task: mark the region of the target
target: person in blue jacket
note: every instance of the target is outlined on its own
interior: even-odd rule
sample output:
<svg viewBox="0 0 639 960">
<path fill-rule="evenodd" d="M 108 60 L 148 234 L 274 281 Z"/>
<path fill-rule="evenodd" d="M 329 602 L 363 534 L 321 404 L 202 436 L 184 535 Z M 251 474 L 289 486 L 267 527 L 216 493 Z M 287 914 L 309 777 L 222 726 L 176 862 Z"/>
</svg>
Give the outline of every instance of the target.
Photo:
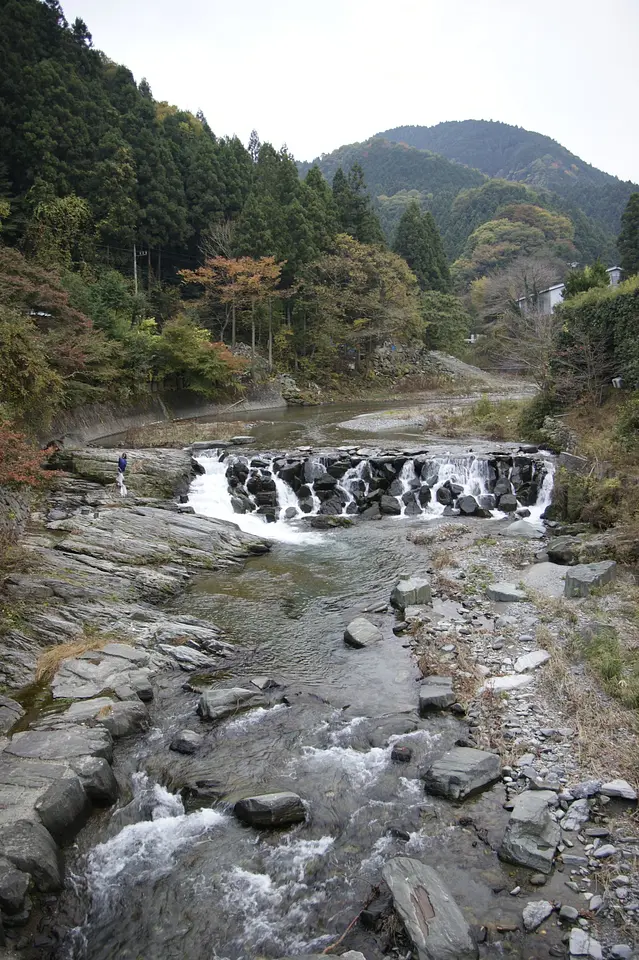
<svg viewBox="0 0 639 960">
<path fill-rule="evenodd" d="M 124 475 L 127 465 L 127 453 L 122 453 L 118 461 L 118 474 Z"/>
</svg>

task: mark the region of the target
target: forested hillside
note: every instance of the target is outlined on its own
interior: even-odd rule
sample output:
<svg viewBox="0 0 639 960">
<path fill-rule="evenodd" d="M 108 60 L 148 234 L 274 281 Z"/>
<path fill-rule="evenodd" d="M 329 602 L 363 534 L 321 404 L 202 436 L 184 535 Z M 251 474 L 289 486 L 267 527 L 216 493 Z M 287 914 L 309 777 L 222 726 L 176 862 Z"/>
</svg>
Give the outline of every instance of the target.
<svg viewBox="0 0 639 960">
<path fill-rule="evenodd" d="M 511 125 L 493 121 L 468 120 L 441 123 L 431 127 L 405 126 L 388 130 L 378 135 L 391 141 L 434 152 L 457 162 L 479 170 L 489 176 L 525 183 L 535 188 L 546 188 L 582 210 L 608 231 L 616 235 L 619 230 L 621 216 L 631 194 L 639 189 L 635 183 L 625 182 L 592 166 L 549 137 Z"/>
<path fill-rule="evenodd" d="M 576 206 L 543 188 L 533 189 L 525 185 L 489 178 L 478 170 L 471 169 L 433 153 L 380 138 L 375 138 L 368 143 L 346 145 L 314 161 L 329 180 L 338 167 L 348 168 L 355 163 L 361 166 L 376 203 L 376 207 L 387 238 L 391 241 L 402 213 L 413 199 L 432 213 L 440 230 L 448 256 L 454 261 L 463 254 L 465 245 L 474 230 L 483 223 L 494 218 L 500 206 L 510 203 L 524 203 L 538 206 L 568 218 L 572 224 L 571 240 L 575 242 L 569 256 L 589 263 L 599 257 L 605 260 L 615 257 L 615 238 L 610 231 L 588 217 Z M 301 165 L 302 172 L 309 166 Z"/>
</svg>

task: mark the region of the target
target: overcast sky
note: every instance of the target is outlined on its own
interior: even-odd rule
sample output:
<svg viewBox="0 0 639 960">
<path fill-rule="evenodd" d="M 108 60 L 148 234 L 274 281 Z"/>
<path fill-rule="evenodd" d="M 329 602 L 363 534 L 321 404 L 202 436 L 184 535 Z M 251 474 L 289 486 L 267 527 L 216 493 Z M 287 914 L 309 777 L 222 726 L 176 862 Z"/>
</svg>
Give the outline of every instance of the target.
<svg viewBox="0 0 639 960">
<path fill-rule="evenodd" d="M 155 97 L 193 111 L 202 109 L 216 134 L 236 134 L 246 143 L 252 128 L 279 148 L 284 142 L 298 159 L 305 160 L 395 126 L 472 118 L 499 120 L 549 135 L 590 163 L 624 179 L 639 181 L 639 135 L 635 112 L 639 90 L 639 0 L 486 0 L 234 0 L 61 0 L 68 20 L 81 16 L 92 32 L 95 46 L 132 70 L 137 80 L 147 77 Z"/>
</svg>

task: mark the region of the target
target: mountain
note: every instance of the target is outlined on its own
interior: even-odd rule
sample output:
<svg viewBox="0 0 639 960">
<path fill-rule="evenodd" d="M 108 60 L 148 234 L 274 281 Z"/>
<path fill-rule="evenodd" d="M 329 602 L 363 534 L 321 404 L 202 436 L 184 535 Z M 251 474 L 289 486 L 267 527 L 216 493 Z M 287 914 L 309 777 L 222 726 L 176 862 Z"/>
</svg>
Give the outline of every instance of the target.
<svg viewBox="0 0 639 960">
<path fill-rule="evenodd" d="M 524 183 L 534 188 L 547 189 L 579 208 L 616 236 L 620 228 L 620 219 L 630 195 L 639 190 L 639 185 L 621 180 L 592 166 L 549 137 L 508 124 L 492 121 L 465 120 L 445 122 L 431 127 L 419 126 L 396 127 L 378 135 L 383 138 L 418 149 L 432 151 L 456 162 L 481 171 L 488 176 Z"/>
<path fill-rule="evenodd" d="M 576 205 L 545 188 L 490 177 L 487 173 L 421 148 L 378 136 L 367 142 L 345 145 L 312 161 L 330 181 L 340 166 L 347 172 L 356 162 L 362 167 L 368 187 L 387 238 L 392 241 L 398 221 L 409 202 L 414 199 L 434 214 L 447 254 L 453 261 L 460 256 L 468 238 L 477 227 L 499 215 L 500 207 L 514 203 L 534 205 L 569 217 L 574 226 L 574 239 L 578 257 L 588 263 L 599 256 L 606 260 L 614 256 L 614 237 L 611 230 L 587 217 Z M 298 164 L 302 176 L 309 170 L 312 164 Z"/>
</svg>

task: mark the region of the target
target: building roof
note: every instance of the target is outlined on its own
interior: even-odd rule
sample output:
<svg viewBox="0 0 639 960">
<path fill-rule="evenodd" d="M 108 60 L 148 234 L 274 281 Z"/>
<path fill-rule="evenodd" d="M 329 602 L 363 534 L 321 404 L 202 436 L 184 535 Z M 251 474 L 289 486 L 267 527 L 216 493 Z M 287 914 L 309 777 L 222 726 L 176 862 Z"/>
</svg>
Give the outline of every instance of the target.
<svg viewBox="0 0 639 960">
<path fill-rule="evenodd" d="M 540 291 L 537 296 L 541 297 L 545 294 L 564 287 L 566 283 L 562 282 L 559 282 Z M 606 269 L 606 273 L 611 273 L 614 271 L 620 271 L 623 269 L 618 266 L 613 266 Z M 521 303 L 526 300 L 531 299 L 532 294 L 518 298 L 516 302 Z"/>
</svg>

